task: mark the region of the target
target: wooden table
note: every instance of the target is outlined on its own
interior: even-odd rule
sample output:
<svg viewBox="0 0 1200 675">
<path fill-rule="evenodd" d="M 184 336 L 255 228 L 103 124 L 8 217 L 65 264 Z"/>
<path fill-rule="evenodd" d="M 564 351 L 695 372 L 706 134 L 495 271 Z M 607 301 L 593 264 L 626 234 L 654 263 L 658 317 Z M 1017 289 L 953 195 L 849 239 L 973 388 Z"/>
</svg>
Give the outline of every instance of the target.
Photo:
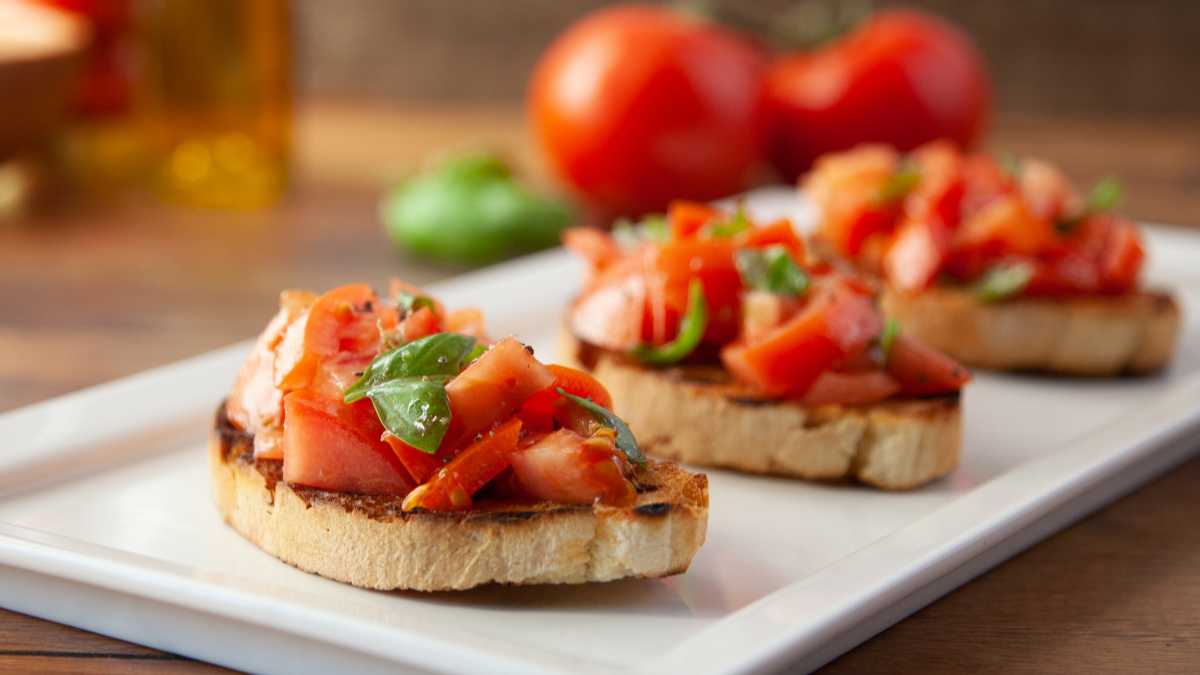
<svg viewBox="0 0 1200 675">
<path fill-rule="evenodd" d="M 179 210 L 138 199 L 23 218 L 0 229 L 0 411 L 215 348 L 254 334 L 273 309 L 278 290 L 287 286 L 328 287 L 352 278 L 379 283 L 394 274 L 422 284 L 462 270 L 419 262 L 390 251 L 374 214 L 379 185 L 411 169 L 416 161 L 447 147 L 482 146 L 501 148 L 536 177 L 543 176 L 522 134 L 519 113 L 510 109 L 380 109 L 325 105 L 303 108 L 297 126 L 297 187 L 281 205 L 267 211 L 235 214 Z M 925 671 L 1196 671 L 1200 661 L 1200 459 L 1193 461 L 968 584 L 832 663 L 830 672 Z M 1187 120 L 1000 119 L 993 147 L 1056 158 L 1084 183 L 1111 172 L 1124 178 L 1130 215 L 1146 220 L 1200 224 L 1200 133 Z M 129 672 L 208 671 L 212 667 L 0 609 L 0 672 L 61 671 Z"/>
</svg>

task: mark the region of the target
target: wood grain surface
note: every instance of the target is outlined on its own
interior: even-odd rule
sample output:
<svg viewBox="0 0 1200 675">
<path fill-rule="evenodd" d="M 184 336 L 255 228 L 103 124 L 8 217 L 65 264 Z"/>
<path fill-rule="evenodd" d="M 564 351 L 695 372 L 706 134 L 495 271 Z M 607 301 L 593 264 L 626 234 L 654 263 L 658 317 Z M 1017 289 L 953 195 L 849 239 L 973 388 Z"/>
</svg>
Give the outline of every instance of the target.
<svg viewBox="0 0 1200 675">
<path fill-rule="evenodd" d="M 546 182 L 521 130 L 519 111 L 512 109 L 370 109 L 347 105 L 319 105 L 302 109 L 297 130 L 297 185 L 279 206 L 262 212 L 232 213 L 178 210 L 140 197 L 28 216 L 0 226 L 0 412 L 251 337 L 272 312 L 278 290 L 289 286 L 328 287 L 352 278 L 378 283 L 395 274 L 423 284 L 463 270 L 424 263 L 393 252 L 380 233 L 374 206 L 381 186 L 447 146 L 485 145 L 506 151 L 539 182 Z M 1196 672 L 1200 665 L 1200 489 L 1200 459 L 1194 459 L 1139 491 L 1036 546 L 935 603 L 832 663 L 828 672 Z M 1111 173 L 1124 178 L 1129 214 L 1147 220 L 1200 224 L 1200 135 L 1189 120 L 1113 121 L 1100 118 L 1002 118 L 997 125 L 993 146 L 1055 158 L 1084 183 Z M 213 667 L 0 609 L 0 672 L 201 672 Z"/>
</svg>

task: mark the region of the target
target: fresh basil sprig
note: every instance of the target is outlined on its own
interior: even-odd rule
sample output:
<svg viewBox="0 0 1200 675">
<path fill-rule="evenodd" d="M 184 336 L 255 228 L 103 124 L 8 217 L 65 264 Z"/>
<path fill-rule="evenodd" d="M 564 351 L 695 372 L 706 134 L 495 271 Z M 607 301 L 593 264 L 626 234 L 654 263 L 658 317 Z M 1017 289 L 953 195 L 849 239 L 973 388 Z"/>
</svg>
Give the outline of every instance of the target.
<svg viewBox="0 0 1200 675">
<path fill-rule="evenodd" d="M 984 302 L 995 302 L 1004 300 L 1016 295 L 1023 291 L 1031 280 L 1034 272 L 1032 265 L 1022 262 L 997 265 L 991 269 L 975 284 L 975 295 Z"/>
<path fill-rule="evenodd" d="M 625 422 L 608 409 L 595 403 L 589 399 L 570 394 L 560 387 L 556 389 L 559 394 L 583 408 L 592 414 L 599 423 L 615 430 L 616 434 L 616 445 L 626 456 L 630 461 L 636 464 L 643 464 L 647 461 L 632 432 Z"/>
<path fill-rule="evenodd" d="M 377 357 L 368 367 L 358 381 L 346 390 L 344 400 L 348 405 L 366 397 L 370 399 L 383 426 L 391 433 L 418 450 L 431 454 L 436 452 L 449 426 L 451 415 L 445 384 L 464 367 L 475 346 L 475 338 L 453 333 L 438 333 L 411 342 Z"/>
<path fill-rule="evenodd" d="M 882 365 L 886 366 L 888 362 L 893 344 L 900 333 L 901 328 L 899 322 L 889 316 L 885 323 L 879 339 L 879 347 Z"/>
<path fill-rule="evenodd" d="M 1102 179 L 1096 183 L 1090 191 L 1084 203 L 1083 210 L 1070 217 L 1061 219 L 1055 224 L 1058 231 L 1063 234 L 1068 234 L 1072 232 L 1082 223 L 1093 215 L 1109 211 L 1113 209 L 1121 199 L 1121 185 L 1116 178 L 1110 176 Z"/>
<path fill-rule="evenodd" d="M 806 272 L 797 265 L 786 248 L 778 244 L 762 249 L 741 249 L 735 253 L 735 263 L 744 283 L 750 288 L 782 295 L 795 296 L 803 295 L 808 289 L 810 281 Z"/>
<path fill-rule="evenodd" d="M 671 342 L 658 346 L 642 344 L 633 349 L 633 356 L 646 364 L 665 365 L 680 361 L 693 351 L 699 344 L 708 324 L 708 310 L 702 284 L 699 279 L 694 279 L 689 283 L 688 309 L 681 321 L 678 334 Z"/>
</svg>

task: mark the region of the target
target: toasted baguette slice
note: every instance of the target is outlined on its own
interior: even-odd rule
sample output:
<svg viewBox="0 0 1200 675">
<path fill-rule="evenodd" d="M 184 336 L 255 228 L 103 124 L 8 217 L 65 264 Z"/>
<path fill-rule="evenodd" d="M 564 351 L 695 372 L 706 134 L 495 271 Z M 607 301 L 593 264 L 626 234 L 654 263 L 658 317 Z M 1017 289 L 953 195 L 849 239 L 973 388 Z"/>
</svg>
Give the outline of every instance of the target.
<svg viewBox="0 0 1200 675">
<path fill-rule="evenodd" d="M 401 512 L 401 498 L 343 494 L 292 486 L 281 480 L 281 462 L 253 459 L 253 437 L 231 426 L 220 407 L 210 442 L 209 456 L 216 506 L 226 522 L 265 551 L 305 571 L 365 588 L 430 591 L 461 590 L 488 583 L 521 584 L 581 583 L 635 577 L 660 577 L 684 572 L 705 538 L 708 506 L 707 479 L 670 464 L 652 462 L 638 472 L 639 494 L 636 505 L 627 508 L 539 503 L 491 502 L 465 513 Z"/>
<path fill-rule="evenodd" d="M 1003 370 L 1031 370 L 1089 376 L 1148 373 L 1164 367 L 1173 356 L 1180 327 L 1180 309 L 1172 296 L 1162 292 L 1144 292 L 1125 295 L 1058 299 L 1022 298 L 996 303 L 982 303 L 966 290 L 936 288 L 910 295 L 888 290 L 881 301 L 885 314 L 896 319 L 908 334 L 970 366 Z"/>
<path fill-rule="evenodd" d="M 913 489 L 947 474 L 957 466 L 961 443 L 961 418 L 958 394 L 933 398 L 900 399 L 862 406 L 806 406 L 796 402 L 765 400 L 733 382 L 720 367 L 690 366 L 650 370 L 618 356 L 582 343 L 564 330 L 561 359 L 590 370 L 612 393 L 616 413 L 628 423 L 644 448 L 653 454 L 693 464 L 734 469 L 746 472 L 816 480 L 852 479 L 887 490 Z"/>
</svg>

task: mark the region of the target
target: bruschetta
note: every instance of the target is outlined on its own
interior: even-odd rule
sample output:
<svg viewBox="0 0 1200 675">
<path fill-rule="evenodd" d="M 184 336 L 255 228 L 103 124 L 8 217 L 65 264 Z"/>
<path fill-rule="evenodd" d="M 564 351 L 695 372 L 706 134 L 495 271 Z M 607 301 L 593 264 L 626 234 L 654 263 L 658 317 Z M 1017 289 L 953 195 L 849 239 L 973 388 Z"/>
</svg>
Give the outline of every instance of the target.
<svg viewBox="0 0 1200 675">
<path fill-rule="evenodd" d="M 1145 254 L 1138 226 L 1112 212 L 1119 191 L 1112 180 L 1101 181 L 1087 197 L 1081 196 L 1058 168 L 1037 159 L 1012 160 L 1005 164 L 983 155 L 964 155 L 947 143 L 933 143 L 903 156 L 886 146 L 866 146 L 820 159 L 802 185 L 822 214 L 816 241 L 826 250 L 884 279 L 883 308 L 912 335 L 971 366 L 1095 376 L 1150 372 L 1164 367 L 1173 355 L 1180 324 L 1180 309 L 1171 294 L 1144 290 L 1139 282 Z"/>
<path fill-rule="evenodd" d="M 235 529 L 265 551 L 301 569 L 368 589 L 461 590 L 488 583 L 521 584 L 571 583 L 669 575 L 684 571 L 705 537 L 708 500 L 706 478 L 668 463 L 646 459 L 626 424 L 612 412 L 609 392 L 585 371 L 538 362 L 531 349 L 512 337 L 490 341 L 477 310 L 446 311 L 439 302 L 405 284 L 396 283 L 385 298 L 363 283 L 344 286 L 319 295 L 302 291 L 284 291 L 280 310 L 259 337 L 215 419 L 209 453 L 215 500 L 219 513 Z"/>
<path fill-rule="evenodd" d="M 961 446 L 960 392 L 970 375 L 959 364 L 918 342 L 880 314 L 874 287 L 856 275 L 812 260 L 790 222 L 783 220 L 760 226 L 740 211 L 727 213 L 699 203 L 677 202 L 665 219 L 650 219 L 610 234 L 580 228 L 566 232 L 565 244 L 590 262 L 590 277 L 569 309 L 563 341 L 563 357 L 595 374 L 613 393 L 615 410 L 626 419 L 649 452 L 695 464 L 806 479 L 850 479 L 886 489 L 912 489 L 947 474 L 957 465 Z"/>
</svg>

